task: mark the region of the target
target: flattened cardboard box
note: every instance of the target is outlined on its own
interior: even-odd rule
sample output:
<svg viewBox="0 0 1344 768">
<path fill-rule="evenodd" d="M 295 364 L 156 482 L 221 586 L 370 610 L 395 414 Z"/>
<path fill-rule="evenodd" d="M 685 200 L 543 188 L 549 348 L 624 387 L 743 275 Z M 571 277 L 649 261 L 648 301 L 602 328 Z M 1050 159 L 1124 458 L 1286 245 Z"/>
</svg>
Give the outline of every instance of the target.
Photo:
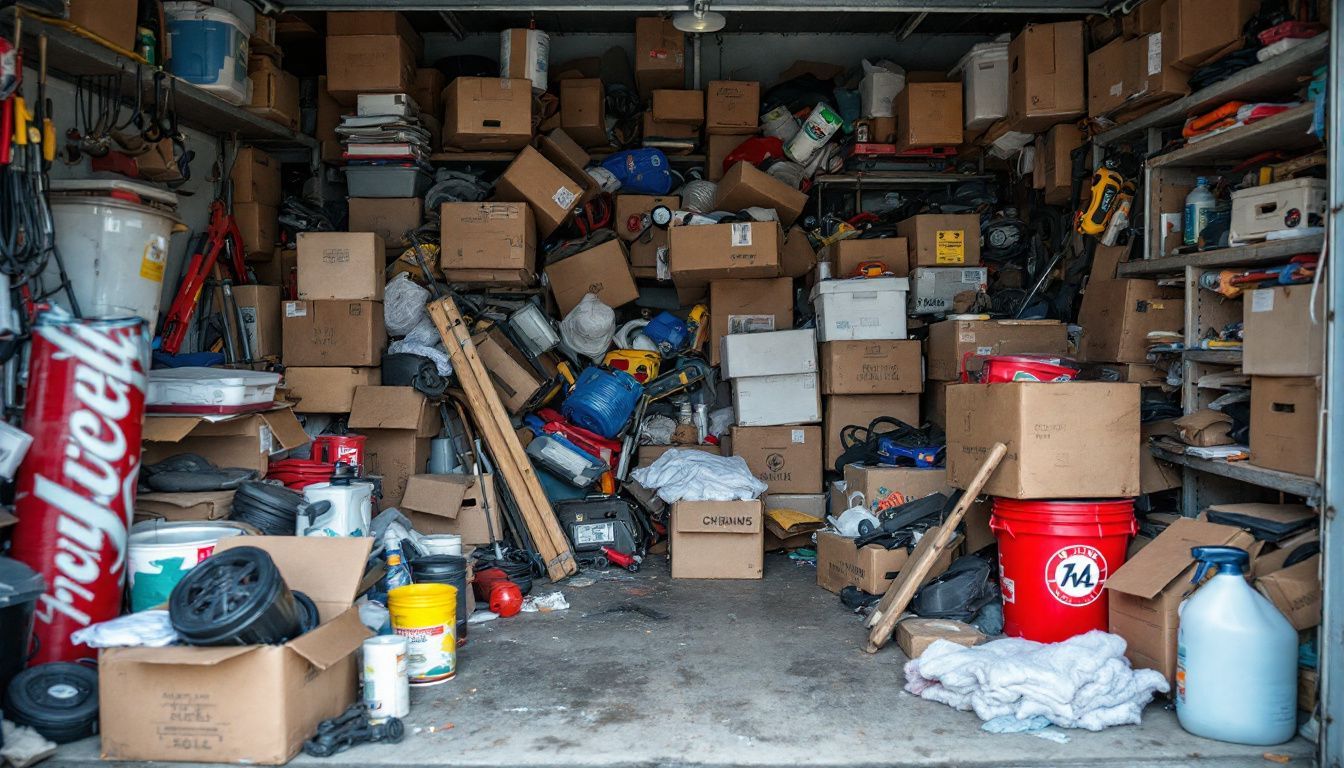
<svg viewBox="0 0 1344 768">
<path fill-rule="evenodd" d="M 416 530 L 423 534 L 454 534 L 462 536 L 463 543 L 469 545 L 487 545 L 492 543 L 491 532 L 499 539 L 503 538 L 501 511 L 497 498 L 494 473 L 483 473 L 483 483 L 477 483 L 475 476 L 459 474 L 437 475 L 420 474 L 409 477 L 399 508 L 407 512 Z"/>
<path fill-rule="evenodd" d="M 232 511 L 232 504 L 235 490 L 169 493 L 163 492 L 139 493 L 135 500 L 135 522 L 146 520 L 160 520 L 172 522 L 214 520 L 227 519 Z"/>
<path fill-rule="evenodd" d="M 709 284 L 710 329 L 708 354 L 712 366 L 722 363 L 722 339 L 730 333 L 750 333 L 792 329 L 794 296 L 792 280 L 786 277 L 775 278 L 715 280 Z"/>
<path fill-rule="evenodd" d="M 775 210 L 781 225 L 786 228 L 792 225 L 805 208 L 809 197 L 805 193 L 743 161 L 730 168 L 718 183 L 715 205 L 716 210 L 735 212 L 754 207 L 766 208 Z"/>
<path fill-rule="evenodd" d="M 1140 386 L 1136 384 L 1089 382 L 1050 383 L 1020 382 L 992 384 L 956 384 L 948 389 L 947 470 L 952 486 L 963 488 L 972 480 L 994 442 L 1003 442 L 1008 452 L 987 482 L 983 493 L 1016 499 L 1133 497 L 1139 494 Z"/>
<path fill-rule="evenodd" d="M 673 578 L 704 579 L 760 579 L 763 575 L 764 544 L 763 507 L 759 500 L 746 501 L 685 501 L 676 503 L 672 506 L 669 545 L 671 556 L 671 574 Z"/>
<path fill-rule="evenodd" d="M 320 300 L 316 301 L 284 301 L 281 323 L 283 358 L 287 365 L 318 367 L 379 366 L 387 340 L 382 303 L 373 301 Z"/>
<path fill-rule="evenodd" d="M 862 340 L 826 342 L 820 345 L 819 356 L 822 390 L 823 395 L 858 394 L 905 394 L 918 393 L 923 390 L 923 371 L 921 343 L 916 340 Z"/>
<path fill-rule="evenodd" d="M 98 654 L 101 754 L 104 760 L 281 764 L 296 756 L 321 721 L 337 715 L 357 698 L 357 651 L 369 634 L 352 603 L 361 589 L 371 538 L 251 537 L 218 543 L 217 552 L 237 546 L 260 547 L 271 555 L 289 588 L 303 591 L 316 603 L 322 623 L 316 628 L 280 646 L 109 648 Z"/>
<path fill-rule="evenodd" d="M 945 320 L 930 325 L 925 351 L 927 372 L 929 380 L 960 381 L 966 355 L 1006 355 L 1029 354 L 1064 355 L 1068 353 L 1067 329 L 1064 324 L 1053 320 Z"/>
<path fill-rule="evenodd" d="M 819 493 L 822 488 L 822 429 L 817 426 L 736 427 L 732 427 L 732 455 L 743 458 L 754 475 L 768 486 L 767 493 Z"/>
<path fill-rule="evenodd" d="M 624 244 L 618 239 L 614 239 L 546 266 L 544 273 L 562 317 L 575 308 L 588 293 L 596 294 L 602 302 L 613 308 L 618 308 L 638 298 L 639 293 L 629 266 L 629 261 Z"/>
<path fill-rule="evenodd" d="M 324 413 L 345 414 L 351 411 L 356 387 L 381 385 L 381 367 L 309 367 L 291 366 L 286 368 L 284 382 L 289 391 L 290 398 L 297 401 L 294 406 L 295 413 Z"/>
<path fill-rule="evenodd" d="M 218 421 L 212 421 L 198 417 L 146 415 L 142 434 L 143 448 L 142 464 L 152 464 L 179 453 L 197 453 L 220 467 L 236 467 L 255 470 L 261 475 L 266 474 L 271 456 L 306 444 L 310 440 L 289 407 L 238 416 Z"/>
</svg>

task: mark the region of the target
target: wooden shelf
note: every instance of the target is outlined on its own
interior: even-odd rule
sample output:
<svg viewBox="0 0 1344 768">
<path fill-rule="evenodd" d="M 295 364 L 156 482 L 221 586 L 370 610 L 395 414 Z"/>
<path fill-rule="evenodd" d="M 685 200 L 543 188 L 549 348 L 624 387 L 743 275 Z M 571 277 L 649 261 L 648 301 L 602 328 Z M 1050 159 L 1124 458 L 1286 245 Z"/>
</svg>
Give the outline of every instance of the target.
<svg viewBox="0 0 1344 768">
<path fill-rule="evenodd" d="M 1311 103 L 1307 103 L 1252 124 L 1235 128 L 1201 141 L 1189 144 L 1166 154 L 1151 158 L 1147 162 L 1148 168 L 1206 166 L 1239 162 L 1260 153 L 1273 150 L 1294 151 L 1320 147 L 1320 139 L 1308 133 L 1313 119 L 1315 106 Z"/>
<path fill-rule="evenodd" d="M 1267 241 L 1259 243 L 1156 259 L 1143 260 L 1123 263 L 1118 266 L 1117 273 L 1119 277 L 1148 277 L 1181 274 L 1186 267 L 1208 268 L 1223 267 L 1250 267 L 1283 261 L 1295 255 L 1320 252 L 1325 236 L 1320 234 L 1298 238 Z"/>
<path fill-rule="evenodd" d="M 1094 138 L 1098 144 L 1109 145 L 1128 138 L 1135 137 L 1150 128 L 1180 124 L 1188 117 L 1207 111 L 1229 101 L 1246 101 L 1281 100 L 1299 88 L 1301 78 L 1310 76 L 1315 69 L 1325 64 L 1329 47 L 1329 34 L 1323 33 L 1281 54 L 1242 70 L 1217 83 L 1100 134 Z"/>
<path fill-rule="evenodd" d="M 875 171 L 820 175 L 815 179 L 817 186 L 857 187 L 864 186 L 922 186 L 942 184 L 954 184 L 972 180 L 992 180 L 995 176 L 987 174 L 976 175 L 911 171 Z"/>
<path fill-rule="evenodd" d="M 1243 357 L 1241 349 L 1194 349 L 1186 350 L 1183 354 L 1186 359 L 1196 362 L 1223 365 L 1240 365 Z"/>
<path fill-rule="evenodd" d="M 430 154 L 430 163 L 453 164 L 467 164 L 476 163 L 483 164 L 512 162 L 516 156 L 516 152 L 508 151 L 504 152 L 439 152 Z M 670 163 L 676 165 L 703 165 L 707 159 L 704 154 L 688 154 L 686 155 L 666 155 Z M 597 152 L 589 154 L 592 161 L 599 163 L 611 156 L 614 152 Z"/>
<path fill-rule="evenodd" d="M 1188 455 L 1180 451 L 1179 447 L 1154 442 L 1150 447 L 1155 457 L 1190 469 L 1240 481 L 1312 500 L 1319 498 L 1320 486 L 1310 477 L 1259 467 L 1245 461 L 1231 462 L 1220 459 L 1207 459 Z"/>
</svg>

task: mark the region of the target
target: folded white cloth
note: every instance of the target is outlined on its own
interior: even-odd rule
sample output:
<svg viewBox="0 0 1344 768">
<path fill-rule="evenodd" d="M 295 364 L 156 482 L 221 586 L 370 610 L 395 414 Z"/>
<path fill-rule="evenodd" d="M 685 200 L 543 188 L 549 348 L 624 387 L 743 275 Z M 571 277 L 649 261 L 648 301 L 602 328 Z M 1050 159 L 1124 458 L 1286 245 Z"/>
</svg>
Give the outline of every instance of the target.
<svg viewBox="0 0 1344 768">
<path fill-rule="evenodd" d="M 957 709 L 974 711 L 984 722 L 1004 715 L 1024 720 L 1040 716 L 1059 726 L 1098 731 L 1110 726 L 1141 723 L 1141 712 L 1156 692 L 1166 693 L 1170 688 L 1163 674 L 1152 670 L 1133 670 L 1124 655 L 1126 641 L 1116 635 L 1094 630 L 1059 643 L 1043 644 L 1012 637 L 969 648 L 944 640 L 934 641 L 920 657 L 905 664 L 906 690 L 923 698 L 947 704 Z"/>
<path fill-rule="evenodd" d="M 658 496 L 667 503 L 682 501 L 724 501 L 757 499 L 769 487 L 753 475 L 743 457 L 726 457 L 688 449 L 673 449 L 666 452 L 648 467 L 636 469 L 632 474 L 633 479 L 644 487 L 656 491 Z"/>
</svg>

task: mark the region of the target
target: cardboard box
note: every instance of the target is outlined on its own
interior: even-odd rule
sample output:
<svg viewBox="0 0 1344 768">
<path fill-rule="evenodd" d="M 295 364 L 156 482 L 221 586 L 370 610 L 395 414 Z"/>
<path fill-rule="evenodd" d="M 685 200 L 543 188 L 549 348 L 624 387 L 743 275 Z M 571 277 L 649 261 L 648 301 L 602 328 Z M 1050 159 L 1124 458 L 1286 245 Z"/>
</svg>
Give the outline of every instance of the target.
<svg viewBox="0 0 1344 768">
<path fill-rule="evenodd" d="M 572 215 L 580 200 L 581 188 L 563 171 L 531 147 L 524 147 L 496 182 L 495 199 L 502 202 L 517 202 L 528 203 L 535 218 L 539 235 L 544 239 L 549 236 Z"/>
<path fill-rule="evenodd" d="M 450 149 L 504 151 L 520 149 L 528 145 L 532 137 L 532 93 L 526 82 L 503 78 L 458 77 L 451 82 L 443 93 L 443 146 Z"/>
<path fill-rule="evenodd" d="M 382 303 L 371 301 L 323 300 L 318 301 L 288 301 L 283 303 L 282 332 L 283 360 L 290 366 L 335 367 L 379 366 L 387 342 Z"/>
<path fill-rule="evenodd" d="M 1088 54 L 1088 115 L 1095 117 L 1101 117 L 1118 110 L 1139 88 L 1139 72 L 1136 62 L 1130 54 L 1132 47 L 1127 40 L 1117 39 Z"/>
<path fill-rule="evenodd" d="M 443 93 L 447 84 L 447 78 L 441 70 L 431 67 L 416 68 L 413 86 L 410 95 L 420 109 L 423 114 L 431 116 L 437 119 L 441 119 L 444 113 Z"/>
<path fill-rule="evenodd" d="M 664 230 L 651 226 L 646 217 L 655 207 L 662 206 L 674 211 L 680 207 L 680 198 L 674 195 L 666 196 L 659 196 L 635 194 L 619 194 L 614 197 L 615 212 L 614 217 L 614 229 L 619 237 L 628 243 L 640 240 L 642 235 L 656 235 L 660 232 L 666 234 Z"/>
<path fill-rule="evenodd" d="M 705 125 L 708 134 L 751 135 L 757 133 L 760 110 L 760 83 L 753 81 L 716 80 L 709 82 L 706 91 Z"/>
<path fill-rule="evenodd" d="M 423 534 L 460 534 L 464 545 L 489 545 L 493 543 L 491 532 L 499 539 L 503 539 L 504 532 L 500 505 L 497 501 L 494 473 L 483 473 L 483 482 L 478 484 L 475 475 L 463 474 L 434 475 L 422 474 L 409 477 L 399 508 L 407 513 L 416 530 Z"/>
<path fill-rule="evenodd" d="M 785 277 L 796 279 L 812 273 L 817 263 L 817 255 L 805 231 L 800 226 L 794 226 L 788 230 L 785 241 L 781 247 L 780 258 L 781 273 Z"/>
<path fill-rule="evenodd" d="M 68 0 L 68 20 L 73 24 L 96 35 L 125 50 L 134 50 L 136 46 L 138 15 L 138 0 Z"/>
<path fill-rule="evenodd" d="M 635 77 L 640 97 L 647 99 L 656 89 L 676 89 L 685 87 L 685 34 L 676 29 L 671 20 L 663 17 L 640 17 L 635 20 Z"/>
<path fill-rule="evenodd" d="M 664 281 L 670 279 L 668 263 L 668 231 L 660 229 L 654 229 L 649 232 L 647 243 L 643 238 L 629 243 L 629 258 L 632 277 L 638 279 Z"/>
<path fill-rule="evenodd" d="M 283 385 L 289 390 L 289 397 L 297 401 L 294 406 L 295 413 L 321 413 L 344 414 L 351 412 L 355 389 L 361 386 L 376 386 L 381 384 L 381 367 L 316 367 L 286 366 Z"/>
<path fill-rule="evenodd" d="M 586 169 L 592 162 L 592 156 L 561 128 L 557 128 L 538 138 L 537 145 L 538 151 L 573 181 L 580 188 L 579 205 L 583 205 L 602 192 L 600 184 L 588 174 Z"/>
<path fill-rule="evenodd" d="M 737 278 L 771 278 L 779 275 L 782 232 L 777 222 L 738 222 L 700 226 L 674 226 L 669 229 L 669 267 L 682 304 L 686 305 L 702 297 L 710 281 Z"/>
<path fill-rule="evenodd" d="M 750 137 L 742 135 L 714 134 L 707 134 L 705 138 L 706 164 L 706 178 L 711 181 L 719 181 L 723 176 L 726 170 L 724 164 L 728 155 L 735 150 Z"/>
<path fill-rule="evenodd" d="M 544 274 L 562 316 L 568 314 L 589 293 L 595 294 L 610 307 L 617 308 L 637 299 L 639 294 L 629 267 L 629 261 L 624 244 L 617 238 L 544 267 Z"/>
<path fill-rule="evenodd" d="M 99 679 L 101 754 L 107 759 L 126 761 L 182 761 L 282 764 L 295 757 L 322 720 L 338 715 L 357 699 L 358 649 L 370 634 L 352 605 L 360 589 L 373 540 L 365 538 L 287 537 L 240 537 L 219 541 L 217 552 L 236 546 L 259 547 L 270 554 L 288 587 L 305 592 L 317 606 L 322 624 L 281 646 L 110 648 L 99 653 Z"/>
<path fill-rule="evenodd" d="M 235 491 L 231 490 L 172 493 L 162 492 L 138 493 L 135 500 L 135 522 L 146 520 L 159 520 L 172 522 L 218 520 L 227 519 L 232 511 L 232 504 Z"/>
<path fill-rule="evenodd" d="M 988 637 L 972 626 L 963 622 L 947 619 L 932 619 L 913 617 L 902 620 L 897 624 L 895 633 L 897 644 L 909 659 L 919 658 L 925 650 L 936 641 L 943 640 L 967 647 L 974 647 L 987 641 Z"/>
<path fill-rule="evenodd" d="M 671 554 L 672 578 L 717 579 L 760 579 L 763 575 L 763 509 L 760 500 L 746 501 L 685 501 L 672 504 L 669 547 Z"/>
<path fill-rule="evenodd" d="M 897 232 L 908 241 L 909 268 L 927 266 L 973 266 L 981 264 L 979 215 L 973 214 L 920 214 L 901 221 L 897 226 Z"/>
<path fill-rule="evenodd" d="M 899 506 L 904 503 L 938 493 L 950 496 L 955 491 L 948 482 L 946 470 L 942 468 L 929 468 L 874 466 L 851 463 L 843 467 L 846 506 L 861 503 L 874 513 Z M 854 495 L 861 494 L 861 500 Z"/>
<path fill-rule="evenodd" d="M 423 53 L 423 40 L 408 17 L 402 13 L 390 11 L 363 11 L 361 12 L 331 12 L 326 15 L 326 31 L 328 37 L 367 36 L 365 35 L 396 36 L 406 43 L 418 59 Z"/>
<path fill-rule="evenodd" d="M 410 476 L 426 472 L 431 439 L 440 433 L 442 423 L 438 407 L 413 388 L 392 386 L 361 386 L 356 389 L 348 423 L 349 427 L 366 437 L 366 473 L 382 477 L 382 508 L 400 505 Z"/>
<path fill-rule="evenodd" d="M 1194 546 L 1232 546 L 1246 549 L 1255 542 L 1251 534 L 1236 528 L 1188 518 L 1177 518 L 1161 533 L 1111 573 L 1106 582 L 1110 631 L 1124 638 L 1127 644 L 1126 656 L 1135 668 L 1153 669 L 1163 673 L 1171 683 L 1175 682 L 1177 656 L 1178 606 L 1196 588 L 1190 584 L 1196 565 L 1190 554 Z"/>
<path fill-rule="evenodd" d="M 927 82 L 909 82 L 893 101 L 897 124 L 895 142 L 898 152 L 940 146 L 957 146 L 963 142 L 963 95 L 961 83 Z"/>
<path fill-rule="evenodd" d="M 775 509 L 788 509 L 802 513 L 819 521 L 823 521 L 827 513 L 827 504 L 828 498 L 825 493 L 805 494 L 795 493 L 772 493 L 762 496 L 764 511 L 768 513 Z"/>
<path fill-rule="evenodd" d="M 281 290 L 279 286 L 269 285 L 238 285 L 231 289 L 243 321 L 243 330 L 247 337 L 252 359 L 267 358 L 278 358 L 282 352 L 281 317 Z"/>
<path fill-rule="evenodd" d="M 349 198 L 349 232 L 372 232 L 383 241 L 386 251 L 399 253 L 403 248 L 405 232 L 419 228 L 424 220 L 423 198 Z"/>
<path fill-rule="evenodd" d="M 260 284 L 277 285 L 282 286 L 282 291 L 288 292 L 296 283 L 297 263 L 297 250 L 276 247 L 265 261 L 251 262 L 252 268 Z"/>
<path fill-rule="evenodd" d="M 698 127 L 705 122 L 705 95 L 703 90 L 686 90 L 661 89 L 653 91 L 651 112 L 653 120 L 663 123 L 679 124 Z"/>
<path fill-rule="evenodd" d="M 847 586 L 854 586 L 868 594 L 875 595 L 884 594 L 909 559 L 909 552 L 901 548 L 889 550 L 877 544 L 870 544 L 860 548 L 855 547 L 855 540 L 827 530 L 817 532 L 817 585 L 837 594 Z M 944 571 L 951 563 L 960 537 L 956 537 L 953 544 L 934 563 L 924 581 L 925 584 Z M 939 528 L 934 525 L 924 535 L 936 534 Z"/>
<path fill-rule="evenodd" d="M 734 280 L 714 280 L 709 287 L 710 328 L 708 353 L 711 365 L 718 365 L 722 360 L 722 339 L 729 334 L 787 330 L 793 327 L 793 285 L 791 279 L 784 277 Z"/>
<path fill-rule="evenodd" d="M 910 271 L 910 289 L 907 299 L 908 312 L 912 315 L 941 315 L 963 311 L 973 307 L 978 295 L 988 291 L 988 269 L 983 267 L 917 267 Z"/>
<path fill-rule="evenodd" d="M 736 416 L 736 424 L 740 426 L 772 426 L 813 423 L 821 421 L 821 411 L 818 390 L 818 376 L 814 373 L 757 376 L 735 379 L 732 383 L 733 405 Z"/>
<path fill-rule="evenodd" d="M 1164 0 L 1146 0 L 1121 18 L 1121 26 L 1123 37 L 1130 39 L 1160 32 L 1161 28 L 1161 10 Z"/>
<path fill-rule="evenodd" d="M 930 325 L 925 351 L 927 376 L 930 380 L 959 381 L 967 355 L 1006 355 L 1029 354 L 1064 355 L 1068 354 L 1068 338 L 1066 326 L 1057 320 L 945 320 Z"/>
<path fill-rule="evenodd" d="M 292 74 L 281 69 L 267 58 L 260 58 L 264 64 L 250 70 L 249 77 L 252 92 L 248 110 L 264 118 L 293 130 L 299 129 L 300 111 L 299 79 Z"/>
<path fill-rule="evenodd" d="M 328 37 L 326 41 L 327 90 L 338 103 L 352 107 L 360 93 L 405 93 L 411 90 L 415 78 L 416 56 L 411 47 L 402 39 L 394 35 L 363 34 L 354 36 Z"/>
<path fill-rule="evenodd" d="M 1242 47 L 1244 26 L 1260 7 L 1260 0 L 1168 0 L 1161 7 L 1162 35 L 1162 59 L 1164 63 L 1194 69 Z"/>
<path fill-rule="evenodd" d="M 528 204 L 521 203 L 459 202 L 443 204 L 440 209 L 441 249 L 440 263 L 445 270 L 484 269 L 533 273 L 536 266 L 536 224 Z"/>
<path fill-rule="evenodd" d="M 1251 376 L 1250 461 L 1253 465 L 1311 477 L 1316 476 L 1318 431 L 1321 400 L 1321 385 L 1318 377 L 1281 377 Z"/>
<path fill-rule="evenodd" d="M 734 426 L 732 430 L 732 455 L 742 457 L 754 475 L 769 486 L 767 493 L 797 493 L 806 494 L 819 493 L 822 489 L 822 429 L 818 426 L 794 426 L 748 427 Z"/>
<path fill-rule="evenodd" d="M 313 136 L 319 142 L 322 162 L 332 164 L 341 164 L 343 149 L 336 128 L 340 125 L 342 114 L 347 110 L 327 91 L 327 79 L 324 74 L 318 78 L 316 98 L 316 121 Z"/>
<path fill-rule="evenodd" d="M 539 374 L 523 354 L 508 338 L 500 327 L 492 327 L 488 332 L 474 335 L 473 340 L 484 367 L 488 373 L 503 404 L 513 415 L 520 415 L 530 406 L 535 407 L 535 401 L 543 391 L 549 389 L 549 382 Z"/>
<path fill-rule="evenodd" d="M 1325 321 L 1324 292 L 1318 293 L 1313 321 L 1311 302 L 1312 285 L 1298 285 L 1249 290 L 1243 300 L 1243 373 L 1264 376 L 1316 376 L 1322 373 L 1324 354 L 1324 329 Z"/>
<path fill-rule="evenodd" d="M 909 394 L 882 394 L 878 395 L 829 395 L 824 398 L 824 426 L 827 441 L 825 459 L 827 469 L 836 468 L 842 454 L 841 432 L 847 425 L 858 425 L 865 428 L 877 417 L 891 417 L 912 425 L 919 423 L 919 395 Z"/>
<path fill-rule="evenodd" d="M 269 260 L 279 239 L 278 208 L 258 203 L 234 203 L 233 214 L 241 235 L 246 261 Z"/>
<path fill-rule="evenodd" d="M 383 275 L 386 248 L 382 238 L 371 232 L 300 232 L 297 239 L 298 298 L 302 300 L 327 300 L 382 301 L 385 282 Z"/>
<path fill-rule="evenodd" d="M 1299 632 L 1313 629 L 1321 624 L 1323 595 L 1320 574 L 1322 557 L 1318 554 L 1296 564 L 1256 578 L 1254 584 L 1256 590 L 1269 599 Z"/>
<path fill-rule="evenodd" d="M 921 420 L 945 428 L 947 409 L 947 388 L 955 382 L 930 379 L 925 382 L 925 388 L 921 398 Z"/>
<path fill-rule="evenodd" d="M 819 357 L 822 391 L 823 395 L 866 394 L 899 394 L 918 393 L 923 390 L 923 368 L 920 342 L 915 340 L 826 341 L 820 345 Z"/>
<path fill-rule="evenodd" d="M 1180 288 L 1161 287 L 1154 280 L 1124 279 L 1089 284 L 1082 300 L 1078 320 L 1083 329 L 1078 359 L 1094 362 L 1127 362 L 1142 363 L 1147 361 L 1147 333 L 1157 330 L 1180 332 L 1185 328 L 1185 307 Z"/>
<path fill-rule="evenodd" d="M 724 336 L 722 341 L 721 374 L 724 379 L 808 373 L 816 373 L 818 369 L 816 351 L 816 338 L 814 328 L 753 333 L 731 333 Z"/>
<path fill-rule="evenodd" d="M 1073 123 L 1062 123 L 1051 128 L 1039 136 L 1036 143 L 1035 166 L 1033 172 L 1033 179 L 1037 188 L 1041 189 L 1044 201 L 1047 205 L 1068 206 L 1072 188 L 1072 152 L 1085 142 L 1085 135 Z M 1080 203 L 1090 199 L 1090 185 L 1082 184 L 1080 192 Z"/>
<path fill-rule="evenodd" d="M 143 430 L 143 464 L 152 464 L 174 455 L 184 453 L 199 454 L 220 467 L 233 467 L 255 470 L 262 476 L 267 472 L 270 456 L 307 444 L 309 439 L 291 410 L 286 407 L 213 421 L 198 417 L 162 416 L 146 415 Z"/>
<path fill-rule="evenodd" d="M 1157 458 L 1149 449 L 1152 438 L 1164 435 L 1175 436 L 1177 430 L 1174 425 L 1175 419 L 1165 419 L 1160 421 L 1146 422 L 1141 425 L 1140 466 L 1140 493 L 1149 494 L 1182 487 L 1182 471 L 1179 466 Z"/>
<path fill-rule="evenodd" d="M 972 480 L 994 442 L 1003 442 L 1008 452 L 983 489 L 985 494 L 1020 499 L 1133 497 L 1139 493 L 1140 388 L 1137 384 L 1090 382 L 1051 383 L 1020 382 L 1012 383 L 954 385 L 948 389 L 947 467 L 950 483 L 962 489 Z"/>
<path fill-rule="evenodd" d="M 1059 123 L 1070 121 L 1087 113 L 1086 87 L 1088 83 L 1084 78 L 1084 38 L 1082 21 L 1070 21 L 1050 24 L 1029 24 L 1009 44 L 1009 110 L 1008 123 L 1014 132 L 1037 133 Z"/>
<path fill-rule="evenodd" d="M 806 194 L 746 162 L 737 164 L 727 171 L 717 186 L 716 210 L 735 212 L 754 207 L 760 207 L 775 210 L 781 225 L 787 227 L 791 226 L 805 208 L 808 198 Z"/>
<path fill-rule="evenodd" d="M 889 237 L 885 238 L 849 238 L 827 246 L 820 252 L 820 260 L 830 262 L 833 277 L 842 278 L 856 275 L 861 262 L 881 262 L 892 275 L 899 277 L 909 276 L 909 250 L 908 241 L 903 237 Z"/>
<path fill-rule="evenodd" d="M 277 208 L 283 200 L 280 163 L 261 149 L 254 147 L 239 148 L 230 173 L 234 203 L 258 203 Z"/>
<path fill-rule="evenodd" d="M 560 84 L 561 127 L 582 147 L 607 147 L 610 143 L 606 131 L 605 92 L 602 80 L 594 78 L 564 79 Z"/>
</svg>

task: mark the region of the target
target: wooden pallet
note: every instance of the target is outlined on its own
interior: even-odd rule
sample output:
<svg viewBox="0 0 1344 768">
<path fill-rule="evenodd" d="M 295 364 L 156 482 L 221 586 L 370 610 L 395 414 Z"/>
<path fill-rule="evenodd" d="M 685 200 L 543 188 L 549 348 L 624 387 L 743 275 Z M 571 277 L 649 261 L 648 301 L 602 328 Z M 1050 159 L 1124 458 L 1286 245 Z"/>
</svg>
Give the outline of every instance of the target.
<svg viewBox="0 0 1344 768">
<path fill-rule="evenodd" d="M 513 496 L 524 522 L 551 579 L 557 581 L 577 572 L 578 568 L 569 542 L 556 517 L 472 341 L 469 328 L 451 297 L 430 302 L 427 309 L 439 332 L 478 429 L 495 461 L 496 470 Z"/>
</svg>

